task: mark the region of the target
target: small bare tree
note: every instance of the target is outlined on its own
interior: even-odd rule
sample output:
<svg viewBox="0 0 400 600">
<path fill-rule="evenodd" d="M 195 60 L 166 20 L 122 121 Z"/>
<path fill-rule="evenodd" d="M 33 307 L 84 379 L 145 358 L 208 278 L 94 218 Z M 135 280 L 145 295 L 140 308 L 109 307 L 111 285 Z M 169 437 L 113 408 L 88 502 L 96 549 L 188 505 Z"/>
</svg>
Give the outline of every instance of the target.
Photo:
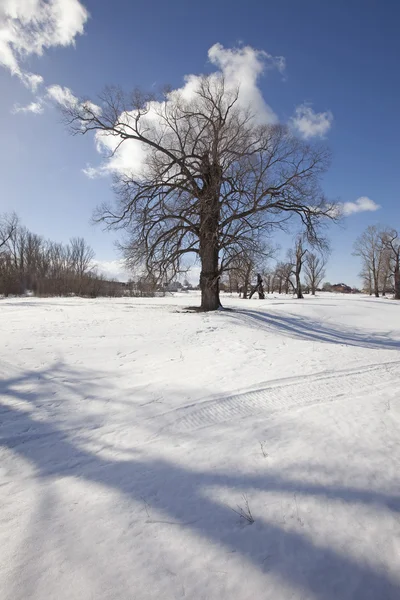
<svg viewBox="0 0 400 600">
<path fill-rule="evenodd" d="M 281 262 L 277 263 L 273 277 L 273 290 L 278 292 L 279 294 L 283 293 L 288 294 L 290 289 L 295 289 L 292 281 L 293 271 L 293 265 L 291 261 L 291 256 L 289 251 L 286 262 Z"/>
<path fill-rule="evenodd" d="M 0 251 L 1 253 L 1 248 L 5 247 L 17 230 L 19 223 L 18 216 L 14 213 L 10 214 L 6 214 L 0 217 Z"/>
<path fill-rule="evenodd" d="M 72 271 L 74 274 L 76 282 L 76 293 L 80 295 L 83 291 L 83 283 L 85 278 L 93 268 L 93 260 L 95 255 L 93 250 L 83 238 L 77 237 L 79 238 L 71 238 L 69 248 L 69 257 Z"/>
<path fill-rule="evenodd" d="M 265 271 L 268 260 L 274 256 L 277 249 L 265 241 L 253 240 L 251 246 L 248 248 L 236 253 L 234 258 L 225 269 L 236 281 L 243 298 L 246 299 L 248 296 L 252 281 L 259 274 Z"/>
<path fill-rule="evenodd" d="M 100 99 L 100 108 L 89 102 L 76 102 L 63 109 L 68 128 L 77 135 L 93 131 L 99 135 L 114 138 L 115 153 L 124 143 L 141 150 L 143 160 L 140 170 L 126 169 L 117 173 L 115 183 L 116 207 L 102 206 L 96 219 L 114 228 L 123 228 L 127 233 L 127 242 L 122 246 L 131 263 L 146 264 L 149 272 L 160 277 L 173 277 L 182 270 L 183 258 L 195 254 L 200 260 L 201 307 L 205 310 L 219 309 L 219 279 L 239 254 L 248 250 L 252 240 L 274 227 L 283 227 L 291 216 L 297 216 L 303 224 L 310 239 L 317 238 L 320 222 L 335 218 L 337 211 L 324 200 L 319 183 L 321 174 L 326 170 L 329 160 L 327 149 L 300 141 L 285 127 L 277 125 L 259 126 L 250 111 L 242 108 L 239 101 L 239 90 L 228 89 L 223 78 L 215 74 L 200 79 L 190 97 L 176 91 L 166 93 L 158 99 L 136 93 L 127 97 L 118 89 L 107 89 Z"/>
<path fill-rule="evenodd" d="M 288 255 L 288 262 L 291 266 L 291 274 L 293 274 L 295 278 L 295 283 L 294 288 L 296 295 L 299 300 L 304 298 L 302 290 L 301 277 L 301 273 L 305 258 L 308 251 L 304 243 L 304 235 L 299 235 L 296 240 L 294 249 L 289 250 Z"/>
<path fill-rule="evenodd" d="M 362 258 L 362 273 L 365 279 L 366 272 L 371 280 L 371 287 L 376 297 L 379 297 L 379 283 L 382 278 L 382 269 L 384 265 L 385 247 L 382 236 L 382 228 L 378 225 L 370 225 L 357 239 L 354 244 L 354 255 Z"/>
<path fill-rule="evenodd" d="M 326 257 L 322 254 L 318 254 L 314 252 L 307 252 L 305 259 L 304 269 L 306 285 L 309 287 L 312 295 L 315 295 L 316 290 L 321 283 L 325 275 Z"/>
<path fill-rule="evenodd" d="M 381 290 L 382 296 L 386 296 L 386 292 L 391 290 L 392 286 L 392 276 L 393 274 L 391 269 L 392 265 L 392 252 L 391 248 L 386 245 L 387 235 L 385 230 L 382 234 L 382 241 L 385 246 L 382 253 L 381 266 L 379 273 L 379 289 Z"/>
<path fill-rule="evenodd" d="M 388 256 L 389 268 L 393 277 L 394 297 L 396 300 L 400 300 L 400 235 L 395 229 L 390 229 L 383 232 L 382 239 L 385 249 L 389 254 Z"/>
</svg>

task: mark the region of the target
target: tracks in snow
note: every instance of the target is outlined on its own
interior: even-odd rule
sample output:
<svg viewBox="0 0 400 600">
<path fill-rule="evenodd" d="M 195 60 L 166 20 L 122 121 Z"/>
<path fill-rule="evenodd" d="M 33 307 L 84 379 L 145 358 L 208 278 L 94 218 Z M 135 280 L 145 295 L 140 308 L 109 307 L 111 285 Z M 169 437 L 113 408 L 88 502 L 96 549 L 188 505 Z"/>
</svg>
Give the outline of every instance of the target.
<svg viewBox="0 0 400 600">
<path fill-rule="evenodd" d="M 340 371 L 334 373 L 313 375 L 269 382 L 264 388 L 224 397 L 216 398 L 189 405 L 164 414 L 160 416 L 165 424 L 159 433 L 184 433 L 251 415 L 262 414 L 268 415 L 285 410 L 299 408 L 311 405 L 330 402 L 340 397 L 348 397 L 350 402 L 352 395 L 358 395 L 364 391 L 369 391 L 398 382 L 400 387 L 400 361 L 366 366 L 365 368 Z"/>
</svg>

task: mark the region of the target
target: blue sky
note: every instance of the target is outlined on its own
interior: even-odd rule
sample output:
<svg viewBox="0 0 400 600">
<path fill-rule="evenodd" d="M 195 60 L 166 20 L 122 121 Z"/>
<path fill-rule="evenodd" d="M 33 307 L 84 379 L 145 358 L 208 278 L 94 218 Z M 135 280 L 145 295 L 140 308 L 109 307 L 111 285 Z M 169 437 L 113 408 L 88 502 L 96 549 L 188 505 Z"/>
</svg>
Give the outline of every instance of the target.
<svg viewBox="0 0 400 600">
<path fill-rule="evenodd" d="M 99 260 L 107 262 L 118 258 L 113 245 L 116 235 L 103 232 L 89 223 L 94 206 L 112 198 L 109 177 L 88 178 L 82 170 L 88 165 L 97 166 L 102 162 L 91 137 L 72 137 L 66 132 L 46 90 L 53 85 L 67 86 L 75 95 L 95 97 L 106 84 L 117 84 L 128 90 L 137 87 L 147 89 L 165 84 L 181 88 L 184 75 L 210 72 L 216 68 L 208 59 L 208 50 L 218 42 L 226 53 L 248 46 L 285 59 L 285 69 L 267 68 L 257 84 L 266 102 L 282 122 L 288 122 L 302 105 L 310 109 L 311 131 L 314 117 L 327 120 L 323 135 L 333 154 L 332 165 L 324 180 L 326 195 L 345 203 L 355 203 L 359 197 L 367 197 L 382 208 L 355 212 L 347 217 L 343 226 L 331 228 L 329 233 L 333 250 L 327 271 L 327 280 L 357 284 L 358 260 L 351 255 L 353 242 L 366 226 L 378 222 L 400 228 L 399 180 L 398 175 L 400 128 L 399 110 L 400 76 L 398 68 L 400 4 L 394 0 L 383 2 L 371 0 L 291 0 L 232 2 L 217 0 L 196 3 L 173 0 L 142 3 L 124 0 L 53 0 L 51 18 L 46 20 L 43 0 L 2 0 L 0 10 L 0 125 L 1 129 L 0 164 L 1 189 L 0 212 L 15 210 L 25 225 L 36 232 L 60 241 L 66 241 L 72 236 L 84 236 L 93 247 Z M 38 16 L 44 18 L 40 29 L 32 34 L 31 25 Z M 10 30 L 17 23 L 20 37 L 12 38 Z M 44 78 L 34 91 L 36 80 L 31 77 L 32 72 Z M 85 8 L 91 16 L 86 19 Z"/>
</svg>

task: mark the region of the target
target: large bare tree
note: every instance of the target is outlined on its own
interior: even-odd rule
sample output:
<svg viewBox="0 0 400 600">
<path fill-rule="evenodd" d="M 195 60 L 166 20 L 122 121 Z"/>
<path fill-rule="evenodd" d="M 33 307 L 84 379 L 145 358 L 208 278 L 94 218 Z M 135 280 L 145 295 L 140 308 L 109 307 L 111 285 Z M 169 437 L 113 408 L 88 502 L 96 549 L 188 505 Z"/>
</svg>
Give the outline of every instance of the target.
<svg viewBox="0 0 400 600">
<path fill-rule="evenodd" d="M 181 270 L 185 257 L 196 254 L 200 262 L 201 307 L 205 310 L 215 310 L 220 306 L 219 279 L 236 257 L 248 249 L 255 237 L 262 237 L 274 227 L 283 227 L 293 215 L 299 217 L 310 240 L 317 237 L 320 223 L 338 213 L 324 200 L 319 184 L 321 174 L 327 169 L 329 154 L 323 147 L 310 145 L 294 137 L 287 128 L 279 125 L 259 125 L 253 115 L 241 106 L 239 90 L 227 89 L 223 78 L 215 75 L 201 78 L 190 96 L 174 91 L 155 99 L 137 93 L 127 96 L 117 89 L 110 88 L 101 96 L 99 107 L 90 102 L 73 102 L 64 108 L 64 115 L 70 131 L 79 135 L 95 130 L 99 135 L 113 138 L 113 152 L 119 152 L 122 144 L 132 144 L 142 153 L 141 169 L 125 169 L 117 174 L 115 183 L 116 205 L 101 207 L 96 218 L 111 227 L 124 228 L 128 233 L 124 251 L 131 264 L 145 265 L 150 272 L 160 277 L 173 276 Z"/>
</svg>

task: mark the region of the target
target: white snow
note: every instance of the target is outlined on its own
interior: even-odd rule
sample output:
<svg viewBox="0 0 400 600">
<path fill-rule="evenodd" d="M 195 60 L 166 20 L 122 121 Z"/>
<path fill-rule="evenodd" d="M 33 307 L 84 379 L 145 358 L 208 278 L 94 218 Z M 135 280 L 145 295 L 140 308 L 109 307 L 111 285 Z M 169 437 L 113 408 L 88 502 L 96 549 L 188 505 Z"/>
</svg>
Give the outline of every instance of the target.
<svg viewBox="0 0 400 600">
<path fill-rule="evenodd" d="M 226 297 L 223 304 L 235 310 L 208 314 L 184 312 L 184 307 L 200 300 L 192 296 L 150 299 L 4 299 L 0 301 L 0 594 L 2 600 L 214 599 L 219 600 L 398 600 L 400 596 L 400 304 L 388 299 L 327 294 L 299 301 L 285 296 L 249 301 Z M 254 519 L 252 525 L 236 513 L 247 501 Z"/>
</svg>

